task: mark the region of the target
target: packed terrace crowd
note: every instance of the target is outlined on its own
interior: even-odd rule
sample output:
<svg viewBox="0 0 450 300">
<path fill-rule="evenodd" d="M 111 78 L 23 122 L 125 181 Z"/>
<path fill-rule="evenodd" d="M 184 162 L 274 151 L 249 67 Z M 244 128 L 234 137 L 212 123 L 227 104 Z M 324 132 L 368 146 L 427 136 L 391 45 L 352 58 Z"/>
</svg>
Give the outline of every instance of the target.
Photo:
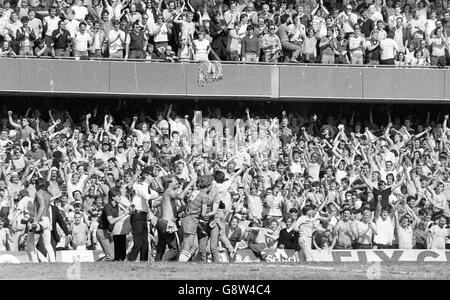
<svg viewBox="0 0 450 300">
<path fill-rule="evenodd" d="M 237 1 L 221 0 L 69 0 L 0 0 L 0 56 L 74 57 L 78 59 L 100 58 L 123 59 L 148 59 L 170 61 L 206 61 L 210 60 L 254 62 L 277 62 L 339 64 L 355 64 L 413 66 L 444 66 L 449 64 L 450 13 L 446 0 L 357 0 L 318 0 L 257 1 L 241 0 Z"/>
<path fill-rule="evenodd" d="M 133 261 L 140 260 L 221 261 L 221 254 L 233 259 L 238 249 L 250 249 L 263 261 L 269 249 L 288 249 L 313 260 L 313 249 L 445 249 L 450 247 L 448 221 L 450 214 L 449 139 L 448 116 L 436 111 L 421 114 L 391 113 L 389 105 L 375 111 L 369 106 L 357 111 L 347 106 L 333 116 L 327 111 L 310 109 L 305 105 L 277 110 L 266 105 L 253 110 L 241 105 L 222 110 L 210 102 L 203 107 L 151 103 L 144 104 L 111 100 L 109 105 L 76 105 L 66 110 L 67 104 L 45 108 L 42 104 L 27 107 L 15 105 L 13 111 L 4 104 L 0 112 L 0 251 L 26 251 L 32 261 L 55 261 L 55 250 L 104 250 L 104 259 Z"/>
</svg>

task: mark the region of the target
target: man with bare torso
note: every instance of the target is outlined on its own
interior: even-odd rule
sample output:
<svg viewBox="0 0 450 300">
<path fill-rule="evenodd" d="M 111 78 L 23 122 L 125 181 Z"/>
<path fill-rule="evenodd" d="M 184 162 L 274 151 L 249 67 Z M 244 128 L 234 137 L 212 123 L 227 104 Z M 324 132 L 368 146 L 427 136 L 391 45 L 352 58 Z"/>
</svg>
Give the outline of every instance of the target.
<svg viewBox="0 0 450 300">
<path fill-rule="evenodd" d="M 34 209 L 30 214 L 30 219 L 28 223 L 28 232 L 26 248 L 29 258 L 31 262 L 38 262 L 38 250 L 36 249 L 36 245 L 41 235 L 43 239 L 48 261 L 55 262 L 55 253 L 51 244 L 51 233 L 52 223 L 50 211 L 51 199 L 51 195 L 47 192 L 48 183 L 45 179 L 39 178 L 36 182 L 35 186 L 36 188 L 36 193 L 33 205 Z"/>
<path fill-rule="evenodd" d="M 177 217 L 178 215 L 177 210 L 180 200 L 184 198 L 187 191 L 190 188 L 194 181 L 190 182 L 183 191 L 179 192 L 180 185 L 176 176 L 169 176 L 162 177 L 162 185 L 164 190 L 160 204 L 161 208 L 161 215 L 157 223 L 156 227 L 158 231 L 158 246 L 155 261 L 168 261 L 176 259 L 180 250 L 179 247 L 178 229 L 176 223 Z M 168 246 L 169 250 L 165 254 L 166 245 Z"/>
</svg>

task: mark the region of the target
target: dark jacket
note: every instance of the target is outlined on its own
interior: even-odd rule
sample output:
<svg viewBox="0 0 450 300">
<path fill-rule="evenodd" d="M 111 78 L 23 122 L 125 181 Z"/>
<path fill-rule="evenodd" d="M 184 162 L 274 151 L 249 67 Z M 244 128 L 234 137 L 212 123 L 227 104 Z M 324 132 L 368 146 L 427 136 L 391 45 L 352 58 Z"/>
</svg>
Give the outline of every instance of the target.
<svg viewBox="0 0 450 300">
<path fill-rule="evenodd" d="M 16 40 L 19 41 L 23 41 L 25 38 L 25 30 L 23 25 L 22 27 L 17 30 L 16 35 Z M 36 38 L 36 37 L 35 33 L 33 29 L 29 28 L 30 30 L 30 32 L 29 37 L 30 41 L 34 41 Z"/>
<path fill-rule="evenodd" d="M 56 206 L 52 205 L 51 204 L 52 216 L 52 229 L 51 233 L 53 238 L 57 243 L 60 241 L 60 237 L 57 230 L 57 224 L 59 225 L 65 234 L 65 235 L 69 235 L 71 233 L 70 232 L 59 210 Z"/>
<path fill-rule="evenodd" d="M 221 26 L 226 24 L 221 22 L 223 21 L 222 19 L 220 23 L 215 23 L 214 21 L 210 22 L 210 26 L 209 31 L 210 31 L 210 35 L 212 38 L 211 47 L 214 49 L 220 48 L 222 47 L 226 49 L 227 45 L 228 37 L 228 31 L 227 29 L 222 31 Z"/>
<path fill-rule="evenodd" d="M 242 231 L 240 227 L 237 227 L 233 233 L 232 234 L 230 238 L 229 236 L 229 240 L 232 246 L 235 247 L 236 244 L 242 240 Z M 230 230 L 229 225 L 228 227 L 228 223 L 225 228 L 225 232 L 227 237 L 228 237 Z"/>
<path fill-rule="evenodd" d="M 299 233 L 296 231 L 292 230 L 289 232 L 287 232 L 286 228 L 285 228 L 280 231 L 278 242 L 279 249 L 281 245 L 283 245 L 285 250 L 286 249 L 293 249 L 297 251 L 300 249 L 298 241 L 299 237 Z"/>
<path fill-rule="evenodd" d="M 359 20 L 359 24 L 361 28 L 361 32 L 365 35 L 366 38 L 368 38 L 371 36 L 371 32 L 374 30 L 375 26 L 375 25 L 374 21 L 370 19 L 364 20 L 360 19 L 362 20 Z"/>
</svg>

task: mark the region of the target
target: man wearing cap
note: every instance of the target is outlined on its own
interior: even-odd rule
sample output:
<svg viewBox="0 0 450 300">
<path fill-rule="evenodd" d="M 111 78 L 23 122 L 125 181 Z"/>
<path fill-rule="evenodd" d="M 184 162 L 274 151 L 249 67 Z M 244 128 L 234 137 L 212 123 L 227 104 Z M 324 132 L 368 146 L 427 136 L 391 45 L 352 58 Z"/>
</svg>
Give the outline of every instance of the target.
<svg viewBox="0 0 450 300">
<path fill-rule="evenodd" d="M 36 35 L 33 29 L 28 26 L 29 18 L 28 16 L 24 16 L 21 18 L 21 22 L 23 26 L 17 30 L 16 36 L 16 40 L 19 44 L 20 48 L 19 54 L 27 56 L 28 55 L 33 55 L 33 41 L 36 39 Z"/>
<path fill-rule="evenodd" d="M 128 256 L 128 261 L 136 261 L 138 255 L 140 252 L 140 261 L 148 261 L 148 251 L 149 247 L 148 242 L 148 231 L 147 218 L 150 210 L 149 201 L 155 200 L 161 197 L 157 193 L 149 188 L 152 181 L 152 175 L 153 168 L 147 165 L 142 171 L 143 181 L 134 183 L 133 186 L 134 196 L 132 200 L 132 206 L 134 210 L 131 216 L 131 223 L 133 239 L 133 247 Z"/>
</svg>

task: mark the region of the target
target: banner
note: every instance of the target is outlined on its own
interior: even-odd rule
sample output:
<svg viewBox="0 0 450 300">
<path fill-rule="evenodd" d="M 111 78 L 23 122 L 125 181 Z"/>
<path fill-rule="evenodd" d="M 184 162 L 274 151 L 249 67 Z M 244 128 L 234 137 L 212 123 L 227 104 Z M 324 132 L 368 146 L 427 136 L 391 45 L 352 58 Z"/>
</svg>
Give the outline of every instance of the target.
<svg viewBox="0 0 450 300">
<path fill-rule="evenodd" d="M 56 251 L 55 255 L 56 257 L 56 262 L 71 263 L 75 261 L 82 262 L 94 262 L 104 257 L 103 251 L 99 250 L 91 251 L 93 250 L 65 250 L 61 251 Z M 19 251 L 17 252 L 0 252 L 0 264 L 5 263 L 12 263 L 16 264 L 21 263 L 31 263 L 25 251 Z"/>
<path fill-rule="evenodd" d="M 373 262 L 395 263 L 396 262 L 450 262 L 450 250 L 411 250 L 389 249 L 382 249 L 378 250 L 312 250 L 312 262 L 329 262 L 333 263 L 354 262 L 364 263 Z M 274 249 L 265 249 L 267 255 L 266 262 L 281 262 L 285 263 L 292 262 L 305 262 L 304 254 L 298 253 L 292 250 Z M 245 249 L 243 250 L 238 250 L 234 260 L 237 263 L 249 263 L 260 262 L 260 259 L 255 256 L 251 250 Z"/>
<path fill-rule="evenodd" d="M 292 250 L 274 249 L 267 249 L 263 251 L 267 254 L 266 262 L 273 263 L 288 263 L 304 261 L 304 259 L 300 259 L 298 253 Z M 242 250 L 238 250 L 234 258 L 234 263 L 256 263 L 262 261 L 256 257 L 252 251 L 248 249 L 244 249 Z"/>
<path fill-rule="evenodd" d="M 378 250 L 334 250 L 330 251 L 320 250 L 313 251 L 313 261 L 322 262 L 332 262 L 336 263 L 347 262 L 361 262 L 359 263 L 376 262 L 392 263 L 399 262 L 415 262 L 419 263 L 424 262 L 450 262 L 450 251 L 442 250 L 412 250 L 390 249 Z"/>
<path fill-rule="evenodd" d="M 84 262 L 94 262 L 95 260 L 93 251 L 87 250 L 66 250 L 64 251 L 57 251 L 56 254 L 56 261 L 59 262 L 67 263 L 71 263 L 75 261 Z"/>
<path fill-rule="evenodd" d="M 450 250 L 411 250 L 389 249 L 381 250 L 312 250 L 312 262 L 344 263 L 349 262 L 365 263 L 374 262 L 386 263 L 407 262 L 415 262 L 419 263 L 428 262 L 441 262 L 450 263 Z M 101 250 L 65 250 L 56 252 L 56 261 L 65 263 L 82 262 L 95 262 L 105 256 Z M 265 249 L 267 255 L 266 260 L 267 263 L 301 263 L 305 262 L 303 254 L 292 250 L 274 249 Z M 25 251 L 19 252 L 0 252 L 0 264 L 5 263 L 30 263 Z M 256 263 L 261 262 L 250 249 L 244 249 L 238 250 L 234 258 L 233 263 Z M 220 253 L 220 258 L 221 262 L 229 262 L 227 255 L 224 253 Z"/>
</svg>

